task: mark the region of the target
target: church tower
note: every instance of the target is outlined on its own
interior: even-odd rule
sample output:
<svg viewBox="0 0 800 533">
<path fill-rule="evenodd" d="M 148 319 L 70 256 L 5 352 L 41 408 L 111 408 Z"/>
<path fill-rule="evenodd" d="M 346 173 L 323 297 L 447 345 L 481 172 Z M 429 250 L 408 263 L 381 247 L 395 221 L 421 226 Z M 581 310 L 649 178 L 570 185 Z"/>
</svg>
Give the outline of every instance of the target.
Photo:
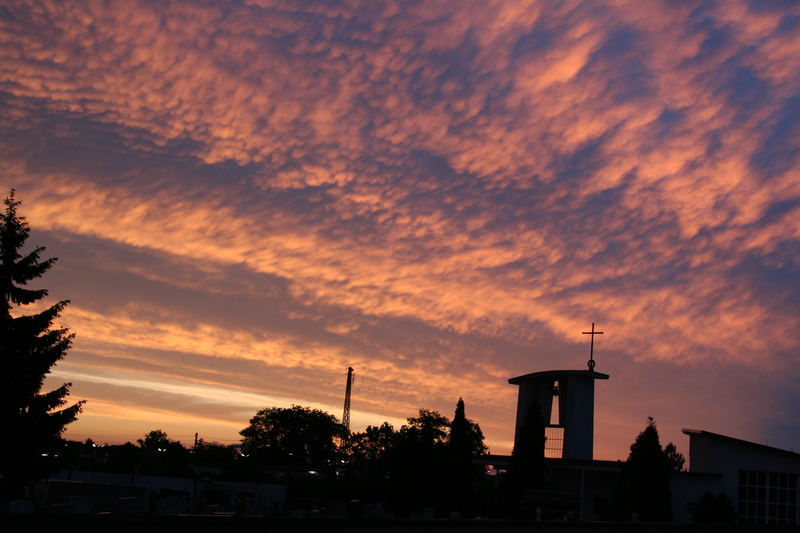
<svg viewBox="0 0 800 533">
<path fill-rule="evenodd" d="M 594 397 L 594 382 L 599 379 L 609 379 L 609 375 L 593 371 L 596 363 L 593 359 L 593 341 L 594 335 L 603 333 L 594 330 L 594 322 L 591 332 L 583 332 L 592 335 L 592 340 L 588 370 L 554 370 L 531 373 L 509 379 L 508 383 L 519 386 L 515 436 L 515 447 L 518 441 L 526 413 L 532 408 L 539 407 L 545 426 L 545 456 L 555 458 L 593 460 Z"/>
</svg>

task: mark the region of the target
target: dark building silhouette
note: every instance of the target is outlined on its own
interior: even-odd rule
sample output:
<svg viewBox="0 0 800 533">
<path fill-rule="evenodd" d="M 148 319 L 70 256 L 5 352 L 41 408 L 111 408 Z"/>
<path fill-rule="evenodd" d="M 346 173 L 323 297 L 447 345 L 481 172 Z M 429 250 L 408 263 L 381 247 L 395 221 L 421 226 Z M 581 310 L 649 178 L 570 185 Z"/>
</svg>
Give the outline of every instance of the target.
<svg viewBox="0 0 800 533">
<path fill-rule="evenodd" d="M 527 508 L 528 518 L 596 520 L 609 517 L 614 493 L 622 463 L 615 461 L 595 461 L 593 455 L 594 436 L 595 380 L 609 380 L 609 375 L 594 371 L 595 363 L 593 356 L 593 336 L 600 333 L 592 325 L 592 346 L 587 370 L 550 370 L 531 373 L 511 378 L 507 382 L 519 386 L 514 444 L 516 450 L 521 443 L 520 435 L 529 410 L 538 408 L 545 425 L 545 458 L 547 474 L 546 490 L 528 491 L 522 505 Z M 494 456 L 493 460 L 500 468 L 511 463 L 507 458 Z"/>
<path fill-rule="evenodd" d="M 688 521 L 703 493 L 724 494 L 733 505 L 737 523 L 779 525 L 800 525 L 800 502 L 798 498 L 800 494 L 800 454 L 707 431 L 694 429 L 683 429 L 684 434 L 689 435 L 689 471 L 676 473 L 672 477 L 673 511 L 675 521 Z"/>
<path fill-rule="evenodd" d="M 539 406 L 546 428 L 545 456 L 551 458 L 593 460 L 594 409 L 594 382 L 598 379 L 608 380 L 610 376 L 591 370 L 554 370 L 527 374 L 509 379 L 509 383 L 519 386 L 516 421 L 515 447 L 528 409 Z M 555 405 L 554 398 L 557 398 L 557 411 Z"/>
<path fill-rule="evenodd" d="M 545 422 L 545 462 L 548 473 L 548 489 L 527 495 L 531 505 L 540 508 L 539 512 L 545 519 L 574 518 L 582 520 L 599 520 L 611 518 L 614 495 L 623 463 L 619 461 L 600 461 L 593 458 L 594 430 L 594 380 L 608 380 L 610 375 L 596 372 L 592 353 L 587 370 L 552 370 L 536 372 L 510 378 L 508 382 L 519 387 L 516 418 L 515 443 L 516 448 L 527 410 L 538 407 Z M 733 507 L 736 522 L 746 524 L 800 525 L 800 454 L 701 430 L 683 429 L 684 434 L 689 435 L 689 471 L 673 472 L 670 479 L 673 519 L 678 522 L 689 522 L 703 495 L 709 492 L 716 497 L 724 495 Z M 481 460 L 502 469 L 510 465 L 509 457 L 488 456 Z"/>
</svg>

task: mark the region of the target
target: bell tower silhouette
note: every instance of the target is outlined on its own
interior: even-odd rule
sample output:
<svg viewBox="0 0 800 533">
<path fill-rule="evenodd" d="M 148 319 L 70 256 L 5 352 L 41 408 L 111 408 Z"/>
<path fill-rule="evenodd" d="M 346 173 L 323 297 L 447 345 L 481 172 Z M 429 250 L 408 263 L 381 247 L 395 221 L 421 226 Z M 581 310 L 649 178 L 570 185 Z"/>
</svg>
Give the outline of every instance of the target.
<svg viewBox="0 0 800 533">
<path fill-rule="evenodd" d="M 515 447 L 519 439 L 520 432 L 528 410 L 537 406 L 541 411 L 542 419 L 545 423 L 545 431 L 548 438 L 545 444 L 545 456 L 556 458 L 593 460 L 594 400 L 594 384 L 597 379 L 609 380 L 609 375 L 594 371 L 593 346 L 594 335 L 604 333 L 594 330 L 593 322 L 591 332 L 582 332 L 592 335 L 588 370 L 556 370 L 537 372 L 508 379 L 509 384 L 519 385 L 515 437 Z M 554 397 L 557 398 L 557 417 L 554 412 Z"/>
</svg>

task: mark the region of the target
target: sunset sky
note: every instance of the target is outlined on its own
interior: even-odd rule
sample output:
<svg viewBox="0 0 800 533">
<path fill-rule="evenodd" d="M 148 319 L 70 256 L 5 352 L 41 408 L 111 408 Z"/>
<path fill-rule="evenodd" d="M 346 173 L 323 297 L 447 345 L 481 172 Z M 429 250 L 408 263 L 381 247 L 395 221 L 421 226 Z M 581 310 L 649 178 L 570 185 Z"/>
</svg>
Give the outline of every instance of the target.
<svg viewBox="0 0 800 533">
<path fill-rule="evenodd" d="M 16 189 L 32 231 L 29 245 L 42 244 L 59 263 L 33 286 L 50 290 L 49 301 L 72 300 L 60 321 L 76 333 L 73 349 L 53 370 L 48 387 L 72 381 L 72 398 L 89 401 L 66 437 L 124 443 L 158 427 L 174 438 L 235 442 L 255 410 L 268 406 L 310 405 L 341 416 L 347 366 L 354 366 L 353 429 L 388 420 L 397 426 L 423 406 L 451 416 L 459 396 L 483 430 L 493 454 L 511 452 L 517 389 L 507 378 L 539 370 L 587 368 L 591 322 L 605 332 L 594 344 L 598 370 L 612 377 L 596 384 L 595 458 L 619 460 L 652 415 L 663 438 L 688 454 L 687 426 L 800 451 L 800 3 L 751 1 L 315 1 L 262 0 L 27 2 L 10 0 L 0 7 L 0 186 Z"/>
</svg>

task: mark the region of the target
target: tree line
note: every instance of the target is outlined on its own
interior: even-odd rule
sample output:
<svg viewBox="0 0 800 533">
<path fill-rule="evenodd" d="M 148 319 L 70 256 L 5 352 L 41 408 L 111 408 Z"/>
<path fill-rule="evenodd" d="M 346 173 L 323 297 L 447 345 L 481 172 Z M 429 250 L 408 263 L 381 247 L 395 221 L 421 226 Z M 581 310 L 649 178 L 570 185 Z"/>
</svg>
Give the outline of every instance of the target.
<svg viewBox="0 0 800 533">
<path fill-rule="evenodd" d="M 153 430 L 140 439 L 120 445 L 98 445 L 89 439 L 85 443 L 66 441 L 51 456 L 52 467 L 145 475 L 188 477 L 208 474 L 222 480 L 285 484 L 289 488 L 288 505 L 323 508 L 329 500 L 342 499 L 383 505 L 393 516 L 408 516 L 427 508 L 436 516 L 477 516 L 533 518 L 532 507 L 541 504 L 535 498 L 558 489 L 543 455 L 544 434 L 529 426 L 529 434 L 536 442 L 522 440 L 513 452 L 508 470 L 492 476 L 478 458 L 489 454 L 479 425 L 465 416 L 464 400 L 459 399 L 452 420 L 433 410 L 423 409 L 397 429 L 387 422 L 350 434 L 331 413 L 302 406 L 264 408 L 256 413 L 241 433 L 241 443 L 227 445 L 198 439 L 191 447 L 171 439 L 161 430 Z M 655 421 L 651 418 L 632 444 L 627 460 L 623 463 L 610 507 L 600 514 L 607 520 L 671 521 L 670 473 L 683 470 L 685 460 L 672 443 L 661 447 Z M 702 497 L 695 512 L 697 521 L 731 521 L 734 517 L 730 503 L 722 495 Z"/>
<path fill-rule="evenodd" d="M 489 454 L 479 425 L 466 417 L 463 399 L 458 399 L 452 420 L 434 410 L 422 409 L 397 429 L 387 422 L 351 434 L 331 413 L 296 405 L 289 408 L 273 407 L 259 410 L 241 432 L 241 445 L 230 446 L 198 440 L 190 448 L 172 440 L 161 430 L 153 430 L 136 442 L 115 446 L 99 446 L 90 440 L 83 443 L 64 441 L 60 434 L 81 413 L 82 401 L 67 406 L 70 383 L 42 393 L 45 377 L 71 346 L 73 333 L 52 325 L 69 302 L 64 299 L 35 314 L 23 315 L 18 309 L 43 299 L 48 290 L 25 287 L 52 267 L 56 258 L 42 259 L 43 246 L 21 253 L 31 228 L 17 212 L 19 204 L 12 189 L 0 214 L 0 286 L 5 300 L 0 315 L 0 426 L 8 437 L 0 439 L 0 501 L 19 497 L 26 482 L 42 478 L 57 468 L 99 470 L 168 476 L 198 476 L 198 467 L 213 467 L 222 479 L 287 483 L 292 498 L 322 500 L 333 495 L 382 502 L 400 517 L 425 507 L 439 514 L 453 512 L 466 516 L 521 516 L 527 494 L 553 488 L 544 458 L 544 423 L 537 408 L 528 412 L 507 473 L 489 477 L 478 457 Z M 609 517 L 626 520 L 636 515 L 640 520 L 667 520 L 671 518 L 670 472 L 683 469 L 684 460 L 671 442 L 662 449 L 654 421 L 650 419 L 636 439 L 622 468 Z M 729 503 L 721 496 L 706 495 L 698 505 L 700 517 L 732 517 Z"/>
<path fill-rule="evenodd" d="M 334 416 L 321 410 L 295 405 L 291 407 L 272 407 L 258 411 L 242 431 L 240 444 L 227 445 L 199 440 L 190 447 L 171 439 L 161 430 L 153 430 L 135 443 L 116 445 L 98 445 L 89 439 L 85 442 L 66 442 L 52 451 L 51 464 L 61 469 L 89 470 L 148 475 L 189 477 L 210 474 L 223 480 L 286 484 L 289 489 L 290 504 L 296 506 L 306 500 L 310 506 L 324 506 L 331 498 L 379 503 L 395 515 L 404 516 L 427 507 L 439 515 L 457 512 L 464 516 L 475 515 L 481 502 L 480 489 L 484 468 L 473 463 L 473 457 L 488 453 L 480 426 L 465 416 L 464 402 L 459 398 L 452 420 L 435 410 L 423 409 L 397 429 L 387 422 L 358 432 L 348 432 Z"/>
</svg>

